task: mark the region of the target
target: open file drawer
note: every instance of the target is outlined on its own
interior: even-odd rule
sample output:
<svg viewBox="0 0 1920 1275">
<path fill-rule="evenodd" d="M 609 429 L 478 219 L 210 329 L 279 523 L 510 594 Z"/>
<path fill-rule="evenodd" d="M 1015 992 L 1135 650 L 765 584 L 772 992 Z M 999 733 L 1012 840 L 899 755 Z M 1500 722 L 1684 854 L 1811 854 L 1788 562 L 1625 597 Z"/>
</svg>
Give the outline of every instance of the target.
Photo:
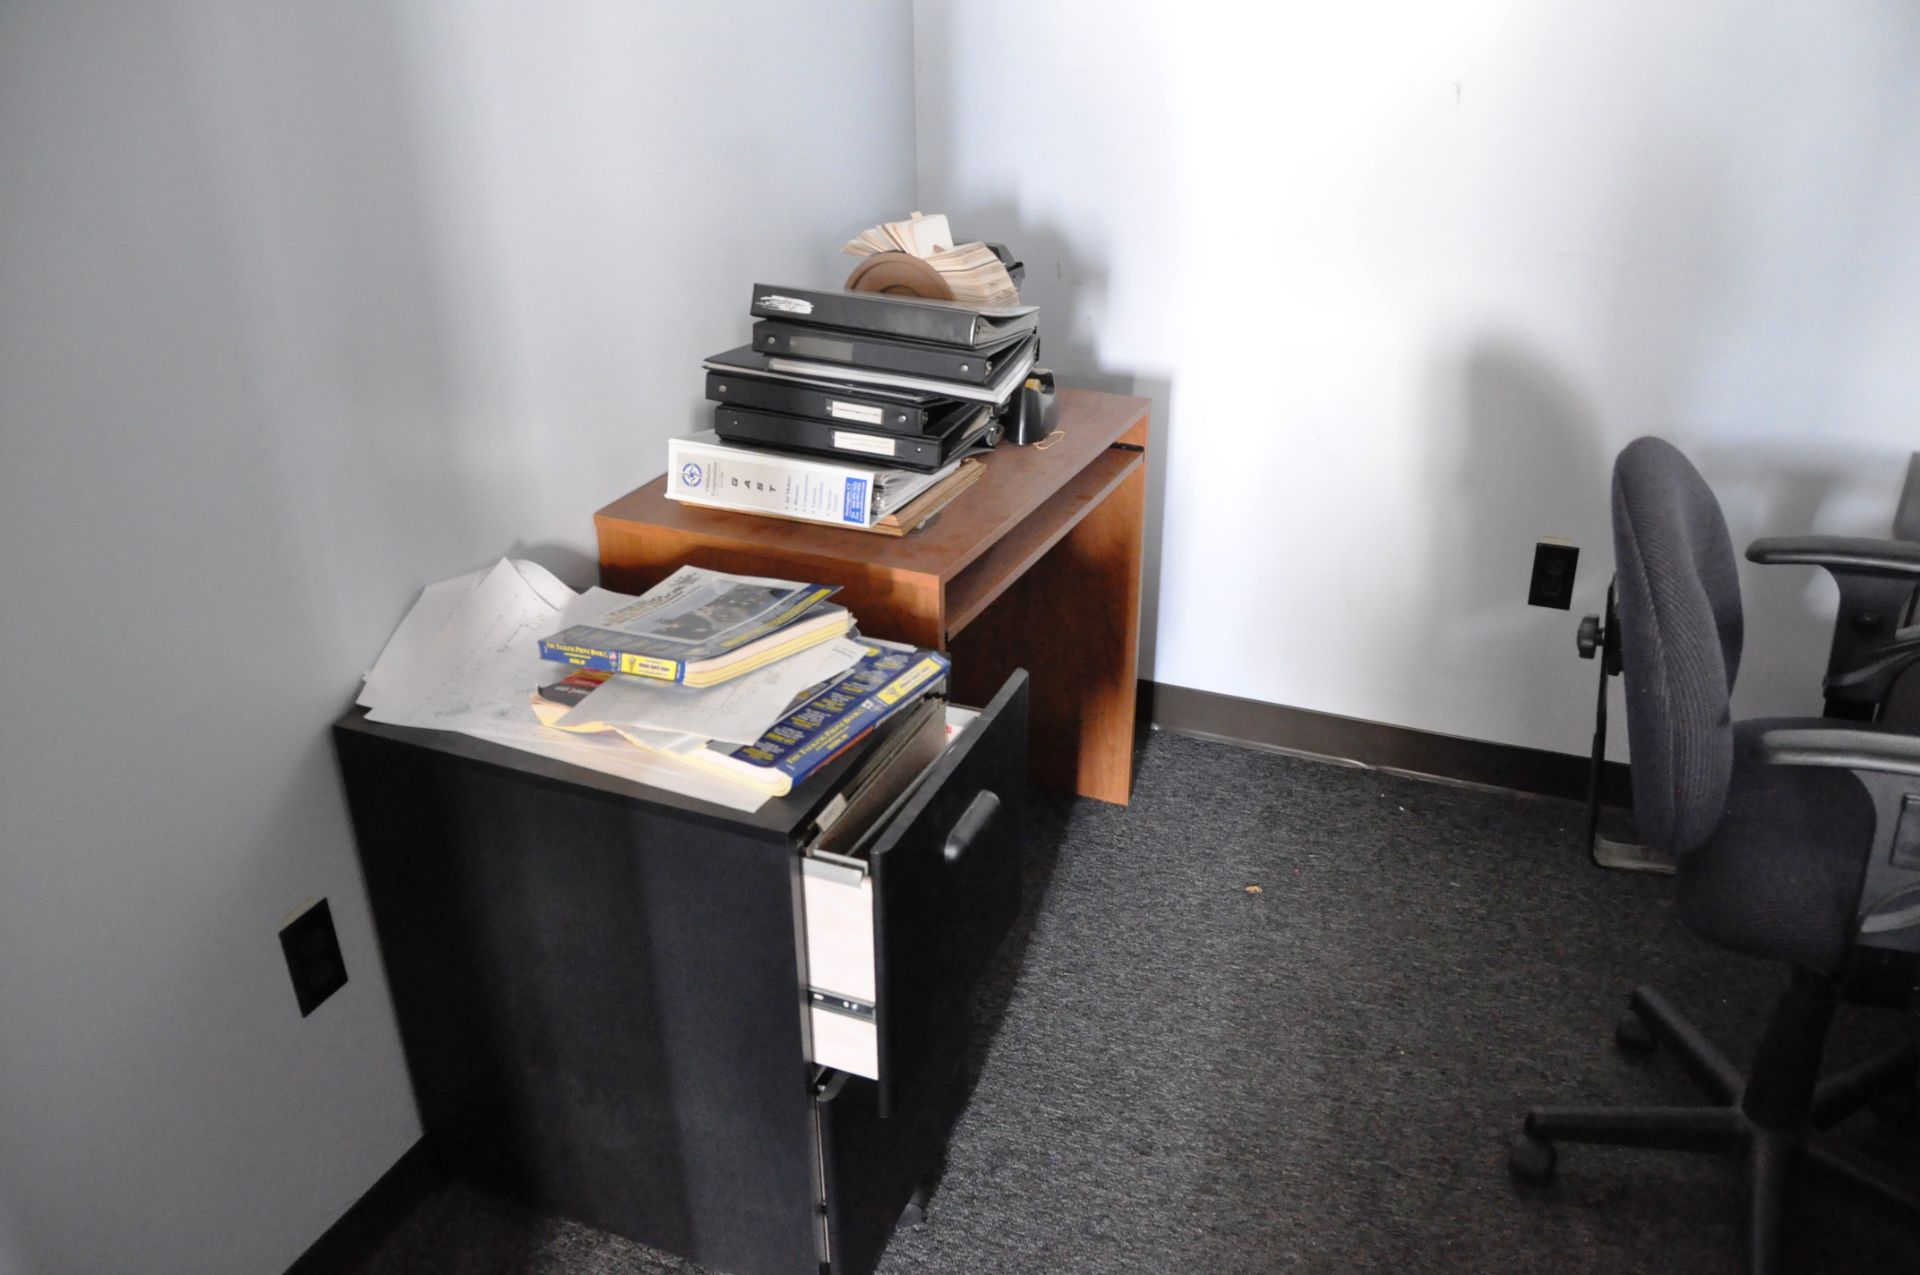
<svg viewBox="0 0 1920 1275">
<path fill-rule="evenodd" d="M 1028 686 L 1025 672 L 1013 673 L 988 705 L 959 731 L 918 781 L 883 813 L 847 856 L 807 856 L 802 862 L 812 1059 L 818 1064 L 877 1079 L 882 1115 L 914 1089 L 965 1008 L 969 993 L 1009 928 L 1019 907 L 1027 759 Z"/>
</svg>

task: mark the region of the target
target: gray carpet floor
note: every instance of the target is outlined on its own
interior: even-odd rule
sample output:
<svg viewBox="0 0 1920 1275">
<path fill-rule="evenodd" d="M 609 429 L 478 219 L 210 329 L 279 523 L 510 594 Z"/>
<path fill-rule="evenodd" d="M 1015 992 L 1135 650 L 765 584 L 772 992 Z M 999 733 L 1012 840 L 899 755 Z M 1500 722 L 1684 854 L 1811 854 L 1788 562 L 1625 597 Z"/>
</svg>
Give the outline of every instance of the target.
<svg viewBox="0 0 1920 1275">
<path fill-rule="evenodd" d="M 1131 807 L 1043 798 L 1023 917 L 980 1002 L 976 1084 L 924 1223 L 897 1230 L 881 1268 L 887 1274 L 1385 1271 L 1732 1272 L 1739 1268 L 1740 1168 L 1717 1157 L 1566 1146 L 1555 1183 L 1542 1191 L 1514 1186 L 1503 1168 L 1506 1146 L 1529 1102 L 1659 1104 L 1699 1100 L 1671 1058 L 1618 1055 L 1610 1031 L 1634 982 L 1658 984 L 1739 1062 L 1747 1059 L 1782 972 L 1705 947 L 1676 923 L 1669 880 L 1601 872 L 1584 861 L 1575 804 L 1444 785 L 1154 733 L 1143 749 Z M 458 1183 L 430 1194 L 363 1268 L 363 1275 L 656 1275 L 697 1269 L 619 1238 L 536 1216 Z M 1807 1183 L 1792 1205 L 1790 1271 L 1920 1272 L 1920 1229 L 1823 1184 Z M 1911 1013 L 1844 1009 L 1828 1059 L 1841 1064 L 1917 1029 Z M 1862 1116 L 1843 1131 L 1915 1168 L 1920 1148 Z"/>
</svg>

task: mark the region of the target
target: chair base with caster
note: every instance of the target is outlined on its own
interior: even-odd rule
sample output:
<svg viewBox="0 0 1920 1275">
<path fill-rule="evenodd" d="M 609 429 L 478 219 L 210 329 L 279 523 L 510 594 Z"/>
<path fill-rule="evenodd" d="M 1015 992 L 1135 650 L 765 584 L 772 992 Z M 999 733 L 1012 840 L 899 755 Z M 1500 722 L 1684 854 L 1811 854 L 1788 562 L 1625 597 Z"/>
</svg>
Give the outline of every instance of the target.
<svg viewBox="0 0 1920 1275">
<path fill-rule="evenodd" d="M 1920 1188 L 1891 1176 L 1824 1133 L 1842 1119 L 1893 1094 L 1911 1095 L 1920 1066 L 1920 1049 L 1910 1043 L 1820 1081 L 1817 1069 L 1838 994 L 1830 976 L 1798 968 L 1770 1020 L 1751 1076 L 1744 1076 L 1660 994 L 1645 986 L 1632 992 L 1629 1016 L 1616 1028 L 1616 1044 L 1633 1053 L 1666 1046 L 1712 1100 L 1713 1106 L 1604 1108 L 1537 1108 L 1526 1113 L 1524 1131 L 1511 1146 L 1508 1167 L 1515 1179 L 1538 1186 L 1550 1181 L 1556 1166 L 1556 1143 L 1567 1142 L 1678 1150 L 1740 1153 L 1745 1158 L 1748 1200 L 1747 1269 L 1757 1275 L 1781 1271 L 1782 1222 L 1790 1181 L 1805 1170 L 1836 1178 L 1920 1220 Z"/>
</svg>

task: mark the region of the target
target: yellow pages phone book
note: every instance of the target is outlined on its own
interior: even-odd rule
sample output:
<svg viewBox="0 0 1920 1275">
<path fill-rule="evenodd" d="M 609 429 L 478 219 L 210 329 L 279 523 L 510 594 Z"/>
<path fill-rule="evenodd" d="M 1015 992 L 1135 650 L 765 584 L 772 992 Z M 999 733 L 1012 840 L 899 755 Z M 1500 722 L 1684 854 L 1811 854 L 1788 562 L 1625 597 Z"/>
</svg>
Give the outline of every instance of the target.
<svg viewBox="0 0 1920 1275">
<path fill-rule="evenodd" d="M 639 598 L 615 594 L 601 611 L 538 641 L 541 658 L 584 667 L 665 680 L 698 687 L 722 682 L 844 634 L 852 621 L 845 608 L 824 604 L 839 586 L 731 575 L 685 565 Z"/>
</svg>

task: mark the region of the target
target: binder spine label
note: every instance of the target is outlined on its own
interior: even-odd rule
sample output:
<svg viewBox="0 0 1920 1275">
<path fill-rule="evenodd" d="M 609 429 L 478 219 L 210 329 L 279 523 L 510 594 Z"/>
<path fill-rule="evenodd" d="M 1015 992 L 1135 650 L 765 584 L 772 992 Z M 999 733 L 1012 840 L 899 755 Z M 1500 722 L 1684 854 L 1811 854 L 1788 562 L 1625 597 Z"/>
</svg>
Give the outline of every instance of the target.
<svg viewBox="0 0 1920 1275">
<path fill-rule="evenodd" d="M 854 342 L 813 335 L 794 335 L 787 339 L 788 348 L 797 355 L 843 362 L 853 362 L 855 354 Z M 768 333 L 765 342 L 770 348 L 779 348 L 779 334 Z"/>
<path fill-rule="evenodd" d="M 884 420 L 884 409 L 880 407 L 837 400 L 828 400 L 828 413 L 835 419 L 880 426 Z"/>
<path fill-rule="evenodd" d="M 684 437 L 669 442 L 668 498 L 732 509 L 774 513 L 837 525 L 871 526 L 873 518 L 873 470 L 863 462 L 813 462 L 776 453 L 719 446 Z"/>
<path fill-rule="evenodd" d="M 892 438 L 872 436 L 851 431 L 835 430 L 832 434 L 833 447 L 840 449 L 890 457 L 897 456 L 897 444 Z"/>
<path fill-rule="evenodd" d="M 848 477 L 845 484 L 845 497 L 842 517 L 843 521 L 859 525 L 865 525 L 868 517 L 868 481 L 860 478 Z"/>
</svg>

